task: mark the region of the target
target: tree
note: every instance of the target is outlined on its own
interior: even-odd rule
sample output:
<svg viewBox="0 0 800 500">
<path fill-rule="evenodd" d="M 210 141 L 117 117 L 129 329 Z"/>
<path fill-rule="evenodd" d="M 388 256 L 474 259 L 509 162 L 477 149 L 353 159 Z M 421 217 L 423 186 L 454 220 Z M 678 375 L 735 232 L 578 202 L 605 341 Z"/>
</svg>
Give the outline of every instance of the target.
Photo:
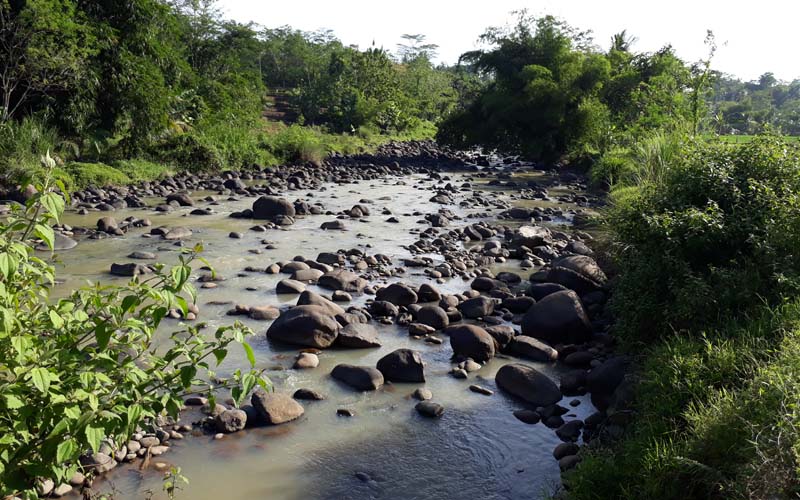
<svg viewBox="0 0 800 500">
<path fill-rule="evenodd" d="M 94 31 L 76 8 L 75 2 L 68 0 L 0 0 L 0 91 L 2 99 L 0 103 L 0 123 L 8 121 L 21 109 L 30 105 L 33 99 L 45 99 L 57 92 L 66 92 L 81 81 L 89 71 L 88 61 L 96 52 Z"/>
</svg>

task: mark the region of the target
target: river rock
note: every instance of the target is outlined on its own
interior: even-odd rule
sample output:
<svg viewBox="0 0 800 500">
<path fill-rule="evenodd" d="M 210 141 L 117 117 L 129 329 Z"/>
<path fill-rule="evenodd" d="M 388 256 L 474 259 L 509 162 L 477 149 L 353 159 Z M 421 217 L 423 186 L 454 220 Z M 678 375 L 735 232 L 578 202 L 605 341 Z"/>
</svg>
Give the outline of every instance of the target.
<svg viewBox="0 0 800 500">
<path fill-rule="evenodd" d="M 279 425 L 296 419 L 304 414 L 304 410 L 302 406 L 290 396 L 280 393 L 269 393 L 260 387 L 253 394 L 251 398 L 251 403 L 258 413 L 261 420 L 270 425 Z"/>
<path fill-rule="evenodd" d="M 351 271 L 342 269 L 339 269 L 326 273 L 320 277 L 317 284 L 322 288 L 330 290 L 339 290 L 356 293 L 362 293 L 367 284 L 366 280 L 360 277 Z"/>
<path fill-rule="evenodd" d="M 551 362 L 558 359 L 558 353 L 555 349 L 544 343 L 532 337 L 521 335 L 513 338 L 508 345 L 509 352 L 534 361 L 547 362 Z"/>
<path fill-rule="evenodd" d="M 438 418 L 442 416 L 444 412 L 444 407 L 440 404 L 429 401 L 420 401 L 415 407 L 416 411 L 421 415 L 428 418 Z"/>
<path fill-rule="evenodd" d="M 97 474 L 102 474 L 107 472 L 116 467 L 118 464 L 111 456 L 101 453 L 94 453 L 90 454 L 82 455 L 79 460 L 85 472 L 93 472 Z"/>
<path fill-rule="evenodd" d="M 130 277 L 152 273 L 152 271 L 148 266 L 140 265 L 142 264 L 130 263 L 122 264 L 112 263 L 110 270 L 110 274 L 117 276 Z"/>
<path fill-rule="evenodd" d="M 448 327 L 444 332 L 450 336 L 450 344 L 455 354 L 471 358 L 476 361 L 481 362 L 486 362 L 495 356 L 495 341 L 483 328 L 473 325 L 459 325 Z"/>
<path fill-rule="evenodd" d="M 165 234 L 161 237 L 166 240 L 181 240 L 190 238 L 193 234 L 191 230 L 185 227 L 179 226 L 168 229 Z"/>
<path fill-rule="evenodd" d="M 522 319 L 521 326 L 522 334 L 543 340 L 552 344 L 564 343 L 569 344 L 579 344 L 587 341 L 591 334 L 591 324 L 578 296 L 574 291 L 568 290 L 548 295 L 531 307 Z"/>
<path fill-rule="evenodd" d="M 306 290 L 306 285 L 302 282 L 291 279 L 282 279 L 276 286 L 276 294 L 299 294 Z"/>
<path fill-rule="evenodd" d="M 499 369 L 495 378 L 496 383 L 499 388 L 535 406 L 547 406 L 557 403 L 562 398 L 561 393 L 555 383 L 546 376 L 529 366 L 521 364 L 507 364 Z"/>
<path fill-rule="evenodd" d="M 445 329 L 449 324 L 449 319 L 447 313 L 441 307 L 432 305 L 424 306 L 417 311 L 416 318 L 417 322 L 431 327 L 437 330 Z"/>
<path fill-rule="evenodd" d="M 243 410 L 237 409 L 229 409 L 216 416 L 214 421 L 217 432 L 230 433 L 238 432 L 246 427 L 247 419 L 247 415 Z"/>
<path fill-rule="evenodd" d="M 545 298 L 545 297 L 554 293 L 567 290 L 567 288 L 562 285 L 554 283 L 533 283 L 528 289 L 526 293 L 536 301 L 540 301 Z"/>
<path fill-rule="evenodd" d="M 547 276 L 548 281 L 559 284 L 573 290 L 580 295 L 600 290 L 607 280 L 606 276 L 597 264 L 595 260 L 588 256 L 582 255 L 574 255 L 560 258 L 553 261 Z"/>
<path fill-rule="evenodd" d="M 359 391 L 369 391 L 376 390 L 382 386 L 384 382 L 383 374 L 375 368 L 364 366 L 357 366 L 346 364 L 340 364 L 335 367 L 331 373 L 332 377 Z"/>
<path fill-rule="evenodd" d="M 320 401 L 326 399 L 324 395 L 317 391 L 310 389 L 304 388 L 300 388 L 293 393 L 293 398 L 299 400 L 305 400 Z"/>
<path fill-rule="evenodd" d="M 333 302 L 318 294 L 308 290 L 306 290 L 300 294 L 296 305 L 315 305 L 323 308 L 332 316 L 344 315 L 346 313 L 343 308 Z"/>
<path fill-rule="evenodd" d="M 416 292 L 409 287 L 409 286 L 402 283 L 394 283 L 377 291 L 376 299 L 382 301 L 386 301 L 398 306 L 405 306 L 415 304 L 418 299 Z"/>
<path fill-rule="evenodd" d="M 111 234 L 115 234 L 120 229 L 118 223 L 114 217 L 107 216 L 99 219 L 98 220 L 96 225 L 98 230 L 99 231 Z"/>
<path fill-rule="evenodd" d="M 425 383 L 424 366 L 421 355 L 418 351 L 407 349 L 398 349 L 388 354 L 379 360 L 377 364 L 377 368 L 383 375 L 385 380 L 395 382 Z"/>
<path fill-rule="evenodd" d="M 340 328 L 339 324 L 329 311 L 321 306 L 309 305 L 301 305 L 284 312 L 269 328 L 266 335 L 268 339 L 291 344 L 319 348 L 326 348 L 331 346 L 337 337 Z"/>
<path fill-rule="evenodd" d="M 166 203 L 177 202 L 181 206 L 186 207 L 190 206 L 194 206 L 194 202 L 191 197 L 187 193 L 183 192 L 179 192 L 170 194 L 166 198 Z"/>
<path fill-rule="evenodd" d="M 417 292 L 418 301 L 423 303 L 428 302 L 436 302 L 440 300 L 442 296 L 439 290 L 427 283 L 423 283 L 419 288 Z"/>
<path fill-rule="evenodd" d="M 269 305 L 265 305 L 263 306 L 254 306 L 249 309 L 249 317 L 254 320 L 263 321 L 274 320 L 280 316 L 280 311 L 276 307 Z"/>
<path fill-rule="evenodd" d="M 489 315 L 493 312 L 495 303 L 491 298 L 480 296 L 465 301 L 458 305 L 458 309 L 465 318 L 474 319 L 485 317 Z"/>
<path fill-rule="evenodd" d="M 319 366 L 319 358 L 316 354 L 304 352 L 301 352 L 297 357 L 293 366 L 293 368 L 298 369 L 311 369 L 315 368 Z"/>
<path fill-rule="evenodd" d="M 283 216 L 294 217 L 296 212 L 293 204 L 286 199 L 272 196 L 262 196 L 254 202 L 252 209 L 253 219 L 272 219 L 278 216 Z"/>
<path fill-rule="evenodd" d="M 63 251 L 70 250 L 74 248 L 78 245 L 78 242 L 71 238 L 65 235 L 55 231 L 54 236 L 53 246 L 52 251 Z M 36 250 L 43 251 L 50 251 L 51 249 L 47 244 L 42 241 L 42 242 L 36 245 Z"/>
<path fill-rule="evenodd" d="M 516 335 L 515 330 L 511 326 L 505 325 L 493 325 L 485 328 L 485 329 L 494 339 L 497 343 L 500 349 L 505 349 L 511 341 Z"/>
<path fill-rule="evenodd" d="M 363 323 L 350 323 L 340 331 L 336 341 L 336 345 L 346 348 L 365 348 L 382 347 L 378 337 L 378 333 L 374 326 Z"/>
</svg>

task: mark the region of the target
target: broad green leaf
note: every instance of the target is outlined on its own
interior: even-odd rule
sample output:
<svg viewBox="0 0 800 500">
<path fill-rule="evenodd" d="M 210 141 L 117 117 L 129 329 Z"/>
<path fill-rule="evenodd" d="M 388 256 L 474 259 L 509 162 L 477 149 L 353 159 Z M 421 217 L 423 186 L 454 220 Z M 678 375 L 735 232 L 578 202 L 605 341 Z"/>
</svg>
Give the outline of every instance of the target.
<svg viewBox="0 0 800 500">
<path fill-rule="evenodd" d="M 40 239 L 53 251 L 54 245 L 54 238 L 55 238 L 53 229 L 49 226 L 42 224 L 37 224 L 34 228 L 34 234 Z"/>
<path fill-rule="evenodd" d="M 78 446 L 77 442 L 73 439 L 69 439 L 59 444 L 57 448 L 56 459 L 59 464 L 65 463 L 68 460 L 72 458 L 76 454 L 78 450 Z"/>
<path fill-rule="evenodd" d="M 105 430 L 101 427 L 96 427 L 91 425 L 87 425 L 85 429 L 85 433 L 88 443 L 94 452 L 98 451 L 105 436 Z"/>
<path fill-rule="evenodd" d="M 16 396 L 12 394 L 6 394 L 4 396 L 6 403 L 6 409 L 16 409 L 21 408 L 26 405 L 23 401 Z"/>
<path fill-rule="evenodd" d="M 35 387 L 42 393 L 46 393 L 49 389 L 51 380 L 51 376 L 50 372 L 46 369 L 41 367 L 36 367 L 31 370 L 30 374 L 30 378 Z"/>
<path fill-rule="evenodd" d="M 54 328 L 58 329 L 62 328 L 64 324 L 64 320 L 61 317 L 55 310 L 51 309 L 49 312 L 49 316 L 52 324 Z"/>
</svg>

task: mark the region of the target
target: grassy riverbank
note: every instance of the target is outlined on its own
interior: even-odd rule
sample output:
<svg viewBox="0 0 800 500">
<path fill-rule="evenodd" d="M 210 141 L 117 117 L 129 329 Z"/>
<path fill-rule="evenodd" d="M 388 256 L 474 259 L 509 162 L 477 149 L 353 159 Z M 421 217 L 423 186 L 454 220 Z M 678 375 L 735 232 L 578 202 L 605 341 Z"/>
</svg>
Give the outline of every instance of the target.
<svg viewBox="0 0 800 500">
<path fill-rule="evenodd" d="M 71 191 L 89 186 L 117 185 L 155 179 L 181 171 L 200 172 L 216 172 L 227 169 L 238 170 L 254 165 L 267 166 L 290 162 L 319 162 L 331 153 L 351 154 L 374 151 L 379 145 L 396 140 L 421 140 L 433 138 L 436 130 L 433 124 L 424 121 L 414 128 L 398 133 L 381 133 L 375 129 L 363 127 L 353 134 L 332 133 L 321 127 L 286 125 L 279 122 L 253 121 L 248 126 L 217 124 L 212 127 L 170 135 L 132 157 L 113 139 L 105 139 L 100 142 L 87 139 L 78 142 L 60 137 L 56 130 L 35 119 L 26 119 L 18 123 L 8 123 L 0 137 L 0 183 L 15 185 L 27 176 L 35 178 L 41 174 L 40 154 L 49 150 L 58 163 L 55 174 Z"/>
<path fill-rule="evenodd" d="M 634 368 L 635 396 L 627 432 L 620 442 L 595 443 L 587 449 L 582 464 L 564 478 L 569 499 L 621 498 L 699 499 L 716 498 L 795 498 L 800 492 L 798 461 L 800 450 L 800 303 L 797 286 L 800 273 L 796 251 L 800 242 L 800 154 L 796 142 L 774 137 L 759 137 L 740 145 L 725 141 L 689 140 L 664 135 L 653 140 L 649 165 L 640 154 L 610 193 L 611 204 L 605 224 L 612 238 L 611 255 L 618 267 L 612 306 L 617 317 L 616 334 L 637 361 Z"/>
</svg>

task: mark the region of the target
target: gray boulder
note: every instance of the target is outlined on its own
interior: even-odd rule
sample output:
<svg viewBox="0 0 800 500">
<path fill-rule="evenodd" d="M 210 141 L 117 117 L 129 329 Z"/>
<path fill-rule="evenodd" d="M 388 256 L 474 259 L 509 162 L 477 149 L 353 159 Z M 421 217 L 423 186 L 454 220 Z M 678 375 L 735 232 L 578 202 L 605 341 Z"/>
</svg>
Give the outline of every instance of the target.
<svg viewBox="0 0 800 500">
<path fill-rule="evenodd" d="M 445 332 L 450 336 L 450 342 L 452 349 L 455 354 L 470 358 L 478 362 L 486 362 L 495 356 L 495 342 L 491 335 L 482 328 L 474 325 L 459 325 L 447 328 Z"/>
<path fill-rule="evenodd" d="M 279 425 L 296 419 L 304 414 L 304 408 L 296 401 L 291 397 L 285 394 L 277 393 L 269 393 L 260 387 L 253 394 L 251 398 L 251 404 L 256 410 L 261 420 L 265 423 L 271 425 Z"/>
<path fill-rule="evenodd" d="M 346 348 L 366 348 L 381 347 L 377 331 L 374 326 L 363 323 L 352 323 L 341 329 L 336 340 L 336 345 Z"/>
<path fill-rule="evenodd" d="M 262 196 L 254 202 L 252 209 L 254 219 L 272 219 L 278 216 L 283 216 L 294 217 L 296 212 L 293 204 L 286 199 L 272 196 Z"/>
<path fill-rule="evenodd" d="M 270 326 L 266 334 L 268 339 L 291 344 L 319 348 L 326 348 L 331 346 L 337 337 L 340 328 L 339 324 L 329 311 L 321 306 L 309 305 L 296 306 L 280 315 Z"/>
<path fill-rule="evenodd" d="M 375 368 L 364 366 L 357 366 L 346 364 L 340 364 L 335 367 L 331 373 L 332 377 L 353 388 L 360 391 L 369 391 L 376 390 L 382 386 L 384 382 L 384 378 L 381 372 Z"/>
</svg>

